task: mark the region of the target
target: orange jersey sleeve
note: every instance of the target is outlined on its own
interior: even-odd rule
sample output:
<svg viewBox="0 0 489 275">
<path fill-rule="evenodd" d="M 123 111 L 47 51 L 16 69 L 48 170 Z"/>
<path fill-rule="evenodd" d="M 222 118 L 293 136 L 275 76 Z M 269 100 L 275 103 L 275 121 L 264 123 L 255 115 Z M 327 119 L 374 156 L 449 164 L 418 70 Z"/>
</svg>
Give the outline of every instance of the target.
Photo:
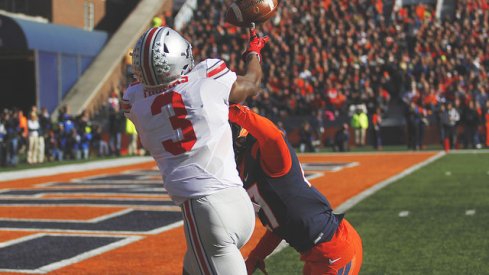
<svg viewBox="0 0 489 275">
<path fill-rule="evenodd" d="M 292 160 L 287 143 L 286 143 L 282 132 L 270 120 L 255 113 L 248 108 L 241 105 L 232 105 L 229 110 L 229 119 L 230 121 L 239 125 L 247 130 L 256 139 L 261 153 L 260 164 L 264 171 L 271 177 L 279 177 L 288 173 L 292 165 Z"/>
</svg>

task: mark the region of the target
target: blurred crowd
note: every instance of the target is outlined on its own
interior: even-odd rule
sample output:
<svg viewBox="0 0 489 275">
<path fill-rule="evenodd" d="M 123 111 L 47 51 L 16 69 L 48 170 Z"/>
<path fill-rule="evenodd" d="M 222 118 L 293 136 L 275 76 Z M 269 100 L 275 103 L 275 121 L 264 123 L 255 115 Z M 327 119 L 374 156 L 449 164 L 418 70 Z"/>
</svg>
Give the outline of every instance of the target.
<svg viewBox="0 0 489 275">
<path fill-rule="evenodd" d="M 402 74 L 402 99 L 406 107 L 406 116 L 408 139 L 408 145 L 415 150 L 421 147 L 424 133 L 424 129 L 427 125 L 436 124 L 439 129 L 440 141 L 446 149 L 455 148 L 456 144 L 461 148 L 480 148 L 484 146 L 489 146 L 488 138 L 489 118 L 489 83 L 488 79 L 489 59 L 488 37 L 489 25 L 489 6 L 487 1 L 458 1 L 454 16 L 450 20 L 438 21 L 433 18 L 428 11 L 415 10 L 415 15 L 419 18 L 424 13 L 424 19 L 413 23 L 409 13 L 400 13 L 397 18 L 414 25 L 406 32 L 409 36 L 407 52 L 402 55 L 399 64 Z"/>
<path fill-rule="evenodd" d="M 366 104 L 368 109 L 372 111 L 377 107 L 385 108 L 395 88 L 389 77 L 389 56 L 395 54 L 392 50 L 394 42 L 386 46 L 387 27 L 376 6 L 366 1 L 308 1 L 291 0 L 281 2 L 277 16 L 260 26 L 259 30 L 271 37 L 270 46 L 264 49 L 264 74 L 265 92 L 254 103 L 261 113 L 269 117 L 278 117 L 290 115 L 309 115 L 320 111 L 329 119 L 334 119 L 339 111 L 348 112 L 351 104 Z M 223 18 L 229 1 L 219 2 L 207 0 L 201 0 L 195 13 L 195 17 L 182 31 L 193 44 L 195 57 L 203 58 L 212 57 L 224 59 L 233 70 L 241 71 L 240 57 L 247 35 L 246 30 L 226 24 Z"/>
<path fill-rule="evenodd" d="M 77 116 L 72 116 L 67 107 L 61 108 L 57 117 L 52 117 L 44 107 L 40 110 L 34 105 L 26 115 L 22 109 L 4 109 L 0 116 L 0 167 L 14 167 L 21 163 L 37 164 L 45 162 L 69 160 L 80 160 L 98 157 L 119 156 L 122 152 L 127 155 L 141 155 L 145 153 L 137 141 L 137 133 L 133 123 L 123 116 L 120 111 L 118 94 L 112 93 L 102 111 L 104 117 L 94 120 L 90 117 L 86 111 Z"/>
<path fill-rule="evenodd" d="M 323 126 L 343 118 L 340 128 L 344 128 L 345 116 L 354 136 L 355 145 L 364 145 L 367 133 L 364 123 L 355 123 L 357 113 L 365 113 L 369 123 L 368 127 L 372 142 L 377 148 L 381 148 L 381 123 L 392 103 L 404 105 L 408 146 L 413 149 L 421 149 L 424 127 L 430 123 L 439 123 L 442 143 L 448 138 L 452 147 L 461 142 L 457 141 L 458 131 L 449 130 L 445 125 L 447 105 L 449 101 L 461 116 L 454 127 L 461 128 L 463 143 L 477 148 L 488 143 L 484 127 L 489 107 L 488 99 L 489 83 L 487 79 L 489 64 L 488 40 L 489 14 L 487 2 L 478 0 L 459 0 L 454 14 L 445 20 L 437 20 L 433 7 L 424 4 L 407 6 L 387 12 L 380 0 L 333 1 L 329 0 L 282 0 L 276 17 L 259 26 L 259 30 L 272 38 L 270 45 L 263 50 L 264 92 L 256 99 L 247 103 L 260 113 L 276 121 L 295 115 L 315 117 L 313 136 L 319 136 Z M 247 36 L 246 30 L 232 26 L 224 22 L 224 16 L 230 1 L 199 0 L 193 19 L 181 32 L 192 42 L 196 60 L 211 57 L 224 59 L 233 70 L 240 71 L 243 65 L 240 58 Z M 473 118 L 473 108 L 477 112 Z"/>
</svg>

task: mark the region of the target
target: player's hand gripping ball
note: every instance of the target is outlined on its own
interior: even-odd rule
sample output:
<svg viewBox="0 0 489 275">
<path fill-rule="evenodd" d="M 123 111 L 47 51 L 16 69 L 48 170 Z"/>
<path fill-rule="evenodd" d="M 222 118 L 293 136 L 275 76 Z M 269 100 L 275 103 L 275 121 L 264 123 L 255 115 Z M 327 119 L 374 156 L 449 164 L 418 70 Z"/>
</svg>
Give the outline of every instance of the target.
<svg viewBox="0 0 489 275">
<path fill-rule="evenodd" d="M 229 6 L 225 16 L 225 21 L 233 25 L 243 27 L 250 27 L 252 22 L 258 24 L 266 21 L 275 15 L 278 5 L 278 0 L 236 0 L 233 4 Z"/>
</svg>

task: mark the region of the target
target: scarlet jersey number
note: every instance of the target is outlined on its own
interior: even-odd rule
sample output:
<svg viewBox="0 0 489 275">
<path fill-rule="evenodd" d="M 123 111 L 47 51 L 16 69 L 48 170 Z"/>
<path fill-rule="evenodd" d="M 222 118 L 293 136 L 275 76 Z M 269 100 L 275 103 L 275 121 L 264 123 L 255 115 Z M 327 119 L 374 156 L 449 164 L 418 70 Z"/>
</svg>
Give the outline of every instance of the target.
<svg viewBox="0 0 489 275">
<path fill-rule="evenodd" d="M 174 141 L 170 139 L 163 141 L 162 144 L 165 150 L 175 155 L 182 154 L 191 150 L 196 142 L 197 138 L 190 120 L 186 119 L 187 113 L 181 94 L 173 91 L 158 95 L 154 100 L 151 106 L 152 115 L 159 115 L 162 111 L 162 107 L 170 104 L 173 110 L 174 115 L 169 118 L 173 129 L 177 131 L 181 131 L 183 138 L 179 141 Z"/>
</svg>

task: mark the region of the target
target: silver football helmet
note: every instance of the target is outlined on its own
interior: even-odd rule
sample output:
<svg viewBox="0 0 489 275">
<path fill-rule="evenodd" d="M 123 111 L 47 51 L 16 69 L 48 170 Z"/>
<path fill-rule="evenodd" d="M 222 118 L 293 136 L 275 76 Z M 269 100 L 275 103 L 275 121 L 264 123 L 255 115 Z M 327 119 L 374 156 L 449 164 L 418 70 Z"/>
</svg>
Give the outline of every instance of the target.
<svg viewBox="0 0 489 275">
<path fill-rule="evenodd" d="M 180 35 L 179 33 L 168 27 L 158 27 L 147 30 L 138 40 L 133 50 L 132 56 L 133 70 L 136 78 L 147 87 L 153 87 L 164 86 L 177 79 L 181 76 L 189 72 L 193 67 L 194 63 L 191 44 Z"/>
</svg>

